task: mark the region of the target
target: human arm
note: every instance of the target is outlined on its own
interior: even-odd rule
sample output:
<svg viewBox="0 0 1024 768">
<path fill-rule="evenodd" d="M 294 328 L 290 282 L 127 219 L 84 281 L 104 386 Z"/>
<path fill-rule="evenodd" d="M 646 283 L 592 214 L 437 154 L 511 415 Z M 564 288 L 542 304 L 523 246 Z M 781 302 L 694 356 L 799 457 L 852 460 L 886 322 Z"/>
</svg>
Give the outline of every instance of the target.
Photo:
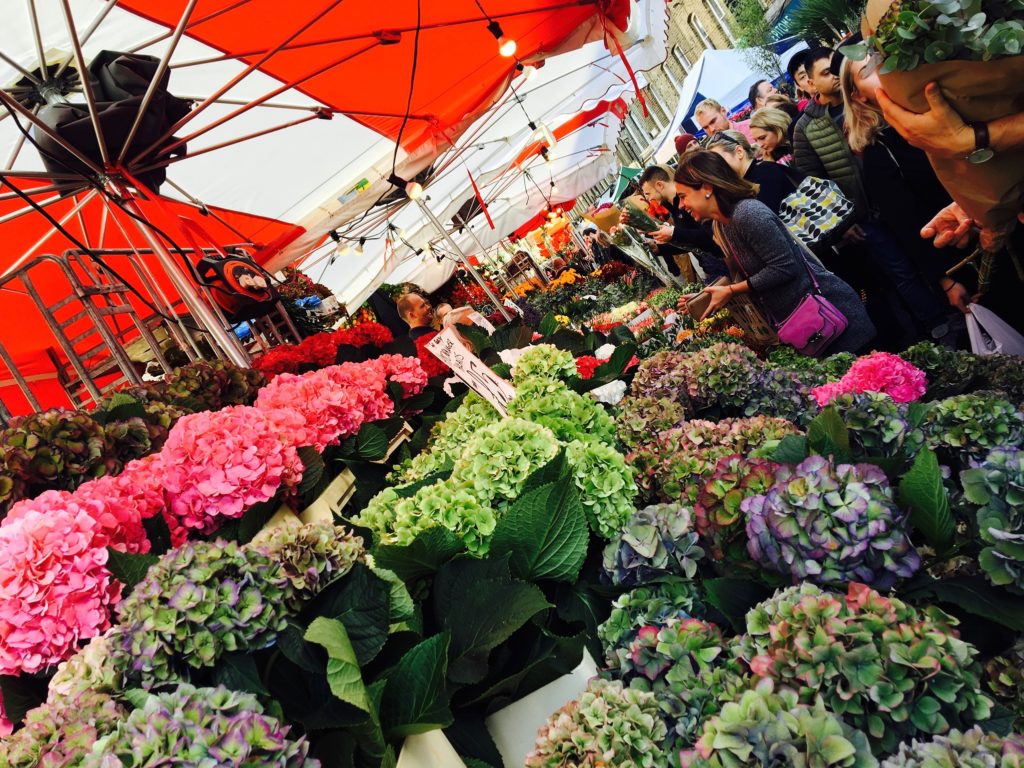
<svg viewBox="0 0 1024 768">
<path fill-rule="evenodd" d="M 907 110 L 897 104 L 881 89 L 876 90 L 876 97 L 887 121 L 912 145 L 927 152 L 932 156 L 944 158 L 964 158 L 976 149 L 974 130 L 961 117 L 946 100 L 938 84 L 933 82 L 927 85 L 924 92 L 929 108 L 925 113 L 917 113 Z M 990 146 L 996 153 L 1024 147 L 1024 113 L 1019 112 L 987 122 Z"/>
<path fill-rule="evenodd" d="M 699 320 L 703 320 L 712 315 L 720 309 L 731 300 L 734 295 L 745 293 L 749 292 L 750 288 L 747 279 L 738 283 L 716 286 L 708 286 L 703 290 L 711 296 L 710 302 Z"/>
<path fill-rule="evenodd" d="M 953 202 L 938 212 L 921 230 L 921 237 L 925 239 L 934 239 L 934 247 L 941 248 L 953 244 L 960 249 L 967 246 L 973 235 L 973 221 L 957 203 Z"/>
<path fill-rule="evenodd" d="M 738 206 L 731 221 L 728 234 L 733 253 L 746 275 L 746 289 L 755 293 L 765 293 L 776 287 L 789 283 L 798 278 L 801 272 L 800 264 L 795 253 L 796 245 L 778 217 L 759 201 L 746 201 Z"/>
</svg>

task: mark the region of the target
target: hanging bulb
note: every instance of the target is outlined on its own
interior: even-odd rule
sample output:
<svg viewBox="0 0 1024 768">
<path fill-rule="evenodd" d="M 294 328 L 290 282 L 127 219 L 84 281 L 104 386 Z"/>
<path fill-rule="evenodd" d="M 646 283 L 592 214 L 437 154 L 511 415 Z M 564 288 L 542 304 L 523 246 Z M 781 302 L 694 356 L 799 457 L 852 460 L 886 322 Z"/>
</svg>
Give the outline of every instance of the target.
<svg viewBox="0 0 1024 768">
<path fill-rule="evenodd" d="M 557 194 L 557 188 L 556 184 L 552 181 L 550 185 L 550 194 L 553 195 Z"/>
<path fill-rule="evenodd" d="M 351 249 L 348 243 L 341 243 L 338 247 L 335 252 L 335 257 L 339 256 L 342 257 L 346 256 L 350 253 Z"/>
<path fill-rule="evenodd" d="M 530 65 L 524 65 L 522 73 L 524 78 L 524 82 L 529 82 L 535 78 L 538 71 L 537 67 Z"/>
<path fill-rule="evenodd" d="M 409 182 L 405 187 L 405 191 L 408 198 L 415 201 L 421 198 L 423 194 L 423 188 L 418 182 Z"/>
<path fill-rule="evenodd" d="M 488 31 L 494 36 L 498 43 L 499 53 L 502 57 L 510 58 L 514 56 L 517 48 L 517 42 L 512 38 L 505 36 L 499 23 L 492 19 L 487 26 Z"/>
<path fill-rule="evenodd" d="M 547 125 L 543 123 L 540 123 L 538 129 L 539 132 L 544 141 L 548 144 L 549 148 L 555 148 L 557 141 L 553 133 Z"/>
<path fill-rule="evenodd" d="M 359 241 L 355 249 L 355 253 L 358 255 L 363 255 L 365 248 L 366 237 L 360 237 Z"/>
<path fill-rule="evenodd" d="M 431 245 L 429 242 L 424 246 L 423 251 L 424 255 L 428 257 L 433 256 L 433 250 Z"/>
</svg>

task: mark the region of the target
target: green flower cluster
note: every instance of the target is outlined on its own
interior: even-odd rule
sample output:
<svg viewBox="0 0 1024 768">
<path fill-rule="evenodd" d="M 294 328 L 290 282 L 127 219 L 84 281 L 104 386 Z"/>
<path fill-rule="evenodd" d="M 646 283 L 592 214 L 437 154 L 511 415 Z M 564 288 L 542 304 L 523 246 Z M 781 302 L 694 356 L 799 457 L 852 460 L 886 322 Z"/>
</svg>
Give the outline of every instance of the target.
<svg viewBox="0 0 1024 768">
<path fill-rule="evenodd" d="M 96 742 L 114 731 L 125 714 L 123 708 L 107 694 L 86 690 L 74 696 L 53 700 L 31 710 L 26 716 L 24 727 L 5 739 L 0 739 L 0 765 L 4 768 L 69 768 L 82 765 Z"/>
<path fill-rule="evenodd" d="M 977 726 L 965 732 L 954 730 L 927 741 L 914 740 L 900 745 L 899 751 L 882 762 L 882 768 L 1024 768 L 1024 737 L 1018 734 L 1002 737 L 984 731 Z"/>
<path fill-rule="evenodd" d="M 129 679 L 138 679 L 145 685 L 181 679 L 188 674 L 187 667 L 200 668 L 213 666 L 227 652 L 267 647 L 287 624 L 288 606 L 296 604 L 297 596 L 281 565 L 254 547 L 243 547 L 232 541 L 192 542 L 161 557 L 118 607 L 119 627 L 111 639 L 114 666 Z"/>
<path fill-rule="evenodd" d="M 830 381 L 837 381 L 847 372 L 857 357 L 853 354 L 844 352 L 835 354 L 822 359 L 814 358 L 802 355 L 791 347 L 783 345 L 771 350 L 767 356 L 766 362 L 769 367 L 783 370 L 800 372 L 802 380 L 809 386 L 819 386 Z"/>
<path fill-rule="evenodd" d="M 667 350 L 658 353 L 643 361 L 638 367 L 631 386 L 630 394 L 637 397 L 665 398 L 682 402 L 687 394 L 687 383 L 688 373 L 685 367 L 686 355 L 675 351 Z"/>
<path fill-rule="evenodd" d="M 931 400 L 960 393 L 967 389 L 978 372 L 978 363 L 980 358 L 966 351 L 954 350 L 929 342 L 921 342 L 900 353 L 901 357 L 926 373 L 928 384 L 926 399 Z"/>
<path fill-rule="evenodd" d="M 550 429 L 558 440 L 564 443 L 580 440 L 598 441 L 612 446 L 615 442 L 615 423 L 605 410 L 592 398 L 576 393 L 561 383 L 554 387 L 542 383 L 539 387 L 535 380 L 529 381 L 518 388 L 517 397 L 508 404 L 508 415 L 527 420 Z"/>
<path fill-rule="evenodd" d="M 553 458 L 559 448 L 554 434 L 547 428 L 524 419 L 509 417 L 481 429 L 470 440 L 454 466 L 451 479 L 455 486 L 465 486 L 483 503 L 501 509 L 518 496 L 528 476 Z"/>
<path fill-rule="evenodd" d="M 119 672 L 114 665 L 112 640 L 120 640 L 119 630 L 111 628 L 101 635 L 94 637 L 71 658 L 59 664 L 56 672 L 49 682 L 48 693 L 48 701 L 53 702 L 59 699 L 70 699 L 89 691 L 114 694 L 120 693 L 123 688 L 123 681 Z"/>
<path fill-rule="evenodd" d="M 698 562 L 705 554 L 697 544 L 698 535 L 693 531 L 691 510 L 678 504 L 651 505 L 633 513 L 620 533 L 606 547 L 603 554 L 603 566 L 605 574 L 613 584 L 633 587 L 663 576 L 673 575 L 693 578 L 696 574 Z"/>
<path fill-rule="evenodd" d="M 747 398 L 741 414 L 748 416 L 762 415 L 783 418 L 804 427 L 813 419 L 819 409 L 811 393 L 810 376 L 807 372 L 768 368 L 761 373 L 752 392 Z"/>
<path fill-rule="evenodd" d="M 620 682 L 597 679 L 591 682 L 578 700 L 572 701 L 552 716 L 540 730 L 535 749 L 526 758 L 526 768 L 564 768 L 568 766 L 604 766 L 608 768 L 664 768 L 669 759 L 660 746 L 666 736 L 666 726 L 659 715 L 658 706 L 653 694 L 630 688 L 624 688 Z"/>
<path fill-rule="evenodd" d="M 198 688 L 182 683 L 171 691 L 149 694 L 139 706 L 117 725 L 113 732 L 98 740 L 82 763 L 83 768 L 146 768 L 159 765 L 179 765 L 233 768 L 319 768 L 319 761 L 307 757 L 309 746 L 305 738 L 289 739 L 289 728 L 265 713 L 257 698 L 251 694 L 231 691 L 225 688 Z"/>
<path fill-rule="evenodd" d="M 618 438 L 627 448 L 635 448 L 650 440 L 651 436 L 671 428 L 681 426 L 685 419 L 685 413 L 682 405 L 677 399 L 664 397 L 628 396 L 620 403 L 616 423 Z"/>
<path fill-rule="evenodd" d="M 574 484 L 580 492 L 580 498 L 592 530 L 606 540 L 614 539 L 626 523 L 634 510 L 633 500 L 637 495 L 632 470 L 626 463 L 624 457 L 613 448 L 603 443 L 577 440 L 566 445 L 566 455 L 572 472 Z"/>
<path fill-rule="evenodd" d="M 906 406 L 895 402 L 887 394 L 875 392 L 841 394 L 829 404 L 836 408 L 848 428 L 852 453 L 855 459 L 870 457 L 877 458 L 883 457 L 896 458 L 906 455 L 905 445 L 910 432 Z"/>
<path fill-rule="evenodd" d="M 145 385 L 152 399 L 182 405 L 194 411 L 213 410 L 232 405 L 251 405 L 254 401 L 258 391 L 266 382 L 264 375 L 256 369 L 239 367 L 229 362 L 217 360 L 213 361 L 197 361 L 176 369 L 161 380 Z"/>
<path fill-rule="evenodd" d="M 457 409 L 448 414 L 446 418 L 435 426 L 431 433 L 426 449 L 394 470 L 388 479 L 397 483 L 409 483 L 417 481 L 437 472 L 450 470 L 470 439 L 481 429 L 498 421 L 501 417 L 493 406 L 475 393 L 469 391 Z"/>
<path fill-rule="evenodd" d="M 686 373 L 687 395 L 696 411 L 716 406 L 731 414 L 741 412 L 758 387 L 764 366 L 749 347 L 733 343 L 721 342 L 689 355 L 683 364 Z"/>
<path fill-rule="evenodd" d="M 1024 414 L 1011 403 L 999 397 L 982 393 L 955 396 L 930 404 L 921 427 L 926 443 L 965 469 L 972 459 L 982 461 L 992 449 L 1005 446 L 1016 447 L 1024 443 Z"/>
<path fill-rule="evenodd" d="M 829 712 L 819 697 L 810 705 L 800 703 L 795 691 L 785 688 L 775 691 L 771 681 L 763 681 L 755 688 L 743 693 L 737 701 L 724 704 L 720 714 L 709 719 L 696 746 L 695 755 L 685 764 L 694 768 L 736 768 L 790 766 L 803 766 L 819 768 L 877 768 L 878 762 L 871 754 L 865 734 L 848 726 L 840 718 Z"/>
<path fill-rule="evenodd" d="M 787 479 L 789 471 L 786 467 L 767 460 L 743 458 L 737 454 L 720 459 L 708 476 L 699 495 L 698 502 L 694 507 L 696 532 L 707 546 L 713 559 L 718 560 L 728 559 L 735 562 L 743 562 L 746 558 L 745 518 L 740 507 L 744 499 L 767 492 L 775 483 Z"/>
<path fill-rule="evenodd" d="M 564 380 L 577 374 L 575 359 L 571 353 L 549 344 L 540 344 L 528 348 L 517 361 L 513 373 L 513 377 L 517 386 L 532 379 L 546 382 Z"/>
<path fill-rule="evenodd" d="M 329 583 L 347 573 L 357 561 L 364 560 L 365 552 L 362 539 L 343 527 L 327 523 L 312 523 L 304 525 L 288 525 L 275 528 L 258 541 L 257 548 L 280 566 L 280 575 L 290 583 L 292 588 L 290 609 L 298 610 L 302 604 L 313 597 Z"/>
<path fill-rule="evenodd" d="M 960 473 L 966 500 L 979 506 L 977 517 L 979 535 L 986 545 L 979 554 L 978 561 L 992 583 L 1011 587 L 1024 592 L 1024 450 L 997 450 L 991 452 L 979 466 Z"/>
<path fill-rule="evenodd" d="M 874 753 L 891 753 L 901 741 L 922 734 L 938 734 L 988 718 L 993 701 L 981 693 L 981 668 L 976 659 L 977 649 L 957 637 L 954 619 L 933 606 L 918 610 L 895 598 L 887 598 L 862 584 L 852 583 L 846 596 L 836 596 L 807 584 L 788 590 L 747 613 L 747 632 L 737 647 L 755 675 L 796 687 L 805 704 L 821 696 L 827 708 L 870 736 Z"/>
</svg>

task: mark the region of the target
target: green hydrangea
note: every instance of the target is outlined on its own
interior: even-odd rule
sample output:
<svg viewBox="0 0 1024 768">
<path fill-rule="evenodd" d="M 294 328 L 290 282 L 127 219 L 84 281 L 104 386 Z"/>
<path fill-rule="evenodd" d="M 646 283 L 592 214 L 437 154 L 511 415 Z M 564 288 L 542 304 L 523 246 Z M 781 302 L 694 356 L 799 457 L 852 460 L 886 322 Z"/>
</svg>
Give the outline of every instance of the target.
<svg viewBox="0 0 1024 768">
<path fill-rule="evenodd" d="M 617 433 L 620 441 L 629 448 L 635 448 L 651 439 L 652 435 L 680 425 L 684 422 L 685 414 L 683 406 L 677 399 L 664 397 L 627 396 L 619 405 L 619 411 L 616 420 Z"/>
<path fill-rule="evenodd" d="M 630 394 L 636 397 L 663 398 L 680 401 L 686 397 L 688 372 L 685 366 L 687 356 L 683 353 L 668 350 L 657 353 L 639 364 L 630 389 Z"/>
<path fill-rule="evenodd" d="M 393 488 L 387 488 L 374 498 L 353 522 L 373 531 L 378 544 L 409 545 L 421 531 L 438 526 L 446 528 L 456 534 L 472 553 L 486 554 L 489 539 L 495 528 L 497 519 L 494 508 L 480 502 L 478 495 L 467 485 L 449 479 L 419 488 L 411 497 L 403 497 Z"/>
<path fill-rule="evenodd" d="M 730 415 L 741 412 L 749 399 L 757 390 L 764 365 L 748 347 L 733 343 L 721 342 L 687 356 L 683 365 L 686 371 L 687 394 L 695 409 L 718 407 Z"/>
<path fill-rule="evenodd" d="M 966 500 L 979 506 L 977 517 L 979 535 L 986 545 L 979 554 L 978 561 L 992 583 L 1024 592 L 1024 450 L 997 450 L 991 452 L 979 466 L 960 473 Z"/>
<path fill-rule="evenodd" d="M 173 690 L 151 694 L 117 726 L 115 731 L 97 741 L 82 764 L 83 768 L 147 768 L 159 765 L 201 766 L 211 768 L 264 768 L 269 765 L 281 768 L 319 768 L 320 761 L 307 757 L 309 746 L 304 738 L 289 738 L 290 728 L 265 713 L 257 698 L 251 694 L 231 691 L 225 688 L 198 688 L 182 683 Z"/>
<path fill-rule="evenodd" d="M 292 525 L 277 527 L 258 542 L 258 548 L 280 566 L 280 575 L 289 581 L 294 591 L 291 608 L 298 610 L 301 605 L 314 596 L 329 583 L 347 573 L 355 563 L 363 559 L 366 555 L 362 540 L 346 528 L 328 523 L 312 523 L 300 526 Z"/>
<path fill-rule="evenodd" d="M 1024 768 L 1024 737 L 1018 734 L 1002 737 L 976 727 L 964 732 L 953 730 L 945 735 L 934 736 L 930 741 L 916 741 L 900 744 L 899 751 L 882 762 L 882 768 Z"/>
<path fill-rule="evenodd" d="M 508 404 L 508 416 L 527 420 L 550 429 L 559 440 L 567 443 L 576 440 L 593 440 L 614 446 L 615 438 L 615 423 L 605 410 L 591 398 L 578 394 L 564 385 L 538 387 L 529 381 L 518 389 L 517 397 Z"/>
<path fill-rule="evenodd" d="M 575 359 L 571 353 L 549 344 L 540 344 L 528 348 L 517 361 L 513 373 L 513 377 L 517 386 L 531 380 L 550 381 L 564 380 L 577 374 Z"/>
<path fill-rule="evenodd" d="M 937 734 L 985 720 L 991 713 L 992 701 L 981 693 L 981 669 L 975 648 L 957 637 L 955 619 L 932 606 L 918 610 L 895 598 L 888 598 L 861 584 L 852 583 L 846 596 L 820 592 L 806 585 L 788 591 L 747 614 L 747 632 L 737 649 L 756 676 L 796 687 L 803 702 L 812 703 L 820 695 L 828 709 L 868 735 L 875 754 L 894 752 L 899 742 L 923 734 Z"/>
<path fill-rule="evenodd" d="M 480 502 L 501 509 L 518 496 L 528 476 L 556 456 L 559 446 L 554 434 L 547 428 L 523 419 L 508 417 L 481 429 L 470 440 L 454 466 L 451 479 L 455 486 L 467 486 Z"/>
<path fill-rule="evenodd" d="M 117 647 L 113 649 L 115 667 L 125 671 L 127 677 L 150 684 L 179 679 L 188 674 L 188 668 L 212 667 L 226 653 L 270 646 L 287 623 L 288 606 L 296 603 L 295 591 L 279 564 L 257 549 L 222 540 L 189 543 L 160 557 L 117 609 L 121 633 Z"/>
<path fill-rule="evenodd" d="M 615 538 L 624 526 L 634 510 L 633 502 L 637 492 L 631 468 L 627 465 L 623 456 L 614 449 L 601 443 L 575 441 L 566 445 L 566 455 L 572 472 L 574 484 L 580 492 L 580 497 L 593 532 L 607 540 Z"/>
<path fill-rule="evenodd" d="M 742 414 L 751 417 L 761 415 L 782 418 L 804 427 L 812 420 L 819 410 L 811 392 L 812 386 L 809 382 L 809 376 L 804 372 L 769 368 L 762 372 L 745 402 Z"/>
<path fill-rule="evenodd" d="M 1003 394 L 1005 398 L 1016 405 L 1019 409 L 1024 409 L 1024 361 L 1021 356 L 998 354 L 987 356 L 978 357 L 979 377 L 986 382 L 986 387 L 990 388 Z"/>
<path fill-rule="evenodd" d="M 708 720 L 696 747 L 695 754 L 685 764 L 694 768 L 733 768 L 799 766 L 822 768 L 876 768 L 879 764 L 870 752 L 865 734 L 849 726 L 838 717 L 827 710 L 820 698 L 809 705 L 799 703 L 796 692 L 783 687 L 776 691 L 770 681 L 763 681 L 754 689 L 744 692 L 737 701 L 724 704 L 720 714 Z"/>
<path fill-rule="evenodd" d="M 605 661 L 609 668 L 617 669 L 623 666 L 625 654 L 633 639 L 642 627 L 651 625 L 661 626 L 672 620 L 704 615 L 705 607 L 701 601 L 699 586 L 688 580 L 672 579 L 634 588 L 621 595 L 613 602 L 611 612 L 607 620 L 598 627 L 598 637 L 605 651 Z"/>
<path fill-rule="evenodd" d="M 998 701 L 1012 711 L 1016 719 L 1014 730 L 1024 730 L 1024 640 L 1018 640 L 1015 645 L 986 662 L 985 667 L 986 687 Z"/>
<path fill-rule="evenodd" d="M 96 742 L 114 731 L 125 714 L 124 709 L 108 694 L 85 690 L 73 696 L 62 697 L 44 704 L 28 712 L 23 727 L 6 739 L 0 739 L 0 765 L 4 768 L 74 768 L 83 764 Z"/>
<path fill-rule="evenodd" d="M 913 345 L 899 355 L 926 374 L 928 383 L 926 399 L 931 400 L 960 393 L 969 388 L 978 371 L 980 358 L 966 351 L 954 350 L 926 341 Z"/>
<path fill-rule="evenodd" d="M 693 531 L 691 510 L 678 504 L 661 504 L 646 507 L 633 513 L 620 533 L 605 547 L 602 564 L 605 574 L 613 584 L 631 587 L 668 575 L 674 575 L 692 578 L 696 575 L 698 561 L 703 557 L 704 553 L 697 543 L 698 535 Z"/>
<path fill-rule="evenodd" d="M 105 438 L 104 428 L 86 413 L 59 409 L 50 410 L 12 419 L 9 426 L 0 432 L 0 453 L 6 473 L 12 477 L 26 496 L 32 497 L 47 489 L 72 489 L 89 479 L 103 475 L 107 471 L 104 464 Z"/>
<path fill-rule="evenodd" d="M 59 664 L 56 672 L 49 682 L 48 691 L 48 700 L 53 702 L 60 698 L 71 699 L 89 691 L 114 694 L 121 693 L 124 684 L 112 657 L 113 645 L 121 640 L 120 630 L 115 627 L 93 638 L 71 658 Z"/>
<path fill-rule="evenodd" d="M 405 462 L 389 475 L 389 480 L 398 484 L 415 482 L 437 472 L 450 470 L 470 439 L 481 429 L 500 420 L 501 416 L 491 404 L 473 392 L 468 392 L 457 409 L 447 415 L 445 419 L 434 426 L 427 447 L 414 458 Z"/>
<path fill-rule="evenodd" d="M 930 404 L 922 425 L 925 442 L 965 469 L 972 459 L 980 461 L 995 447 L 1017 447 L 1024 443 L 1024 415 L 1011 403 L 1000 397 L 982 393 L 955 396 Z"/>
<path fill-rule="evenodd" d="M 829 404 L 837 409 L 849 431 L 851 449 L 854 458 L 900 458 L 907 454 L 906 444 L 910 431 L 907 415 L 907 407 L 894 401 L 887 394 L 875 392 L 841 394 Z"/>
<path fill-rule="evenodd" d="M 609 768 L 664 768 L 668 759 L 661 746 L 666 736 L 666 727 L 659 714 L 658 706 L 653 694 L 634 689 L 624 688 L 620 682 L 597 679 L 592 681 L 578 699 L 569 703 L 551 717 L 539 731 L 535 749 L 526 757 L 526 768 L 564 768 L 568 766 L 605 766 Z"/>
</svg>

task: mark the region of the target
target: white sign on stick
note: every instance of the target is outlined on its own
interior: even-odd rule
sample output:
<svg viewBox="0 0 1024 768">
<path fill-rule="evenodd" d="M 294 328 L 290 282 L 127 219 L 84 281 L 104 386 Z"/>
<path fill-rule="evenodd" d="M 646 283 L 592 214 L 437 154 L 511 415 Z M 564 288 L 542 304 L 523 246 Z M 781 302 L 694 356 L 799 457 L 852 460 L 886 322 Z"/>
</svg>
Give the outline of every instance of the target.
<svg viewBox="0 0 1024 768">
<path fill-rule="evenodd" d="M 495 407 L 503 416 L 507 416 L 507 405 L 516 395 L 515 389 L 506 381 L 492 371 L 471 351 L 466 347 L 453 329 L 447 328 L 435 336 L 426 346 L 429 351 L 451 368 L 455 376 Z"/>
</svg>

